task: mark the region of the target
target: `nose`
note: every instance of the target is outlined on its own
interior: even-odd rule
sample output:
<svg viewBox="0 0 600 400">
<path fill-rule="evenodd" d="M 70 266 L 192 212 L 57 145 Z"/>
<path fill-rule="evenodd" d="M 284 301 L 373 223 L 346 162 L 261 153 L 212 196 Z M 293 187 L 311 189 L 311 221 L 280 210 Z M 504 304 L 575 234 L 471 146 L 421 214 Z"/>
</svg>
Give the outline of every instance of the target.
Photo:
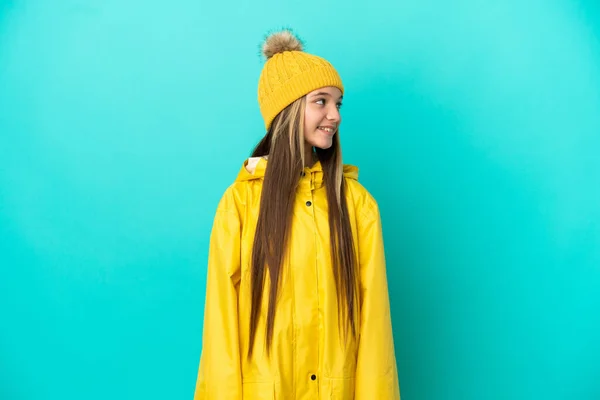
<svg viewBox="0 0 600 400">
<path fill-rule="evenodd" d="M 330 121 L 337 123 L 339 123 L 339 122 L 341 118 L 340 113 L 338 108 L 335 104 L 328 107 L 327 118 Z"/>
</svg>

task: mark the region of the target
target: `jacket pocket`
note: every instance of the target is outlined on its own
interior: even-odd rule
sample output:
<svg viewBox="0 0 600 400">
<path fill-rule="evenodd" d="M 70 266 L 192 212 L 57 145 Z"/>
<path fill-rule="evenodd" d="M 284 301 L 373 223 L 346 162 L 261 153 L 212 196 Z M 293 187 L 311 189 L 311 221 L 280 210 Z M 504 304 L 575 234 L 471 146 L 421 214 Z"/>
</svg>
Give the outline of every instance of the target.
<svg viewBox="0 0 600 400">
<path fill-rule="evenodd" d="M 329 378 L 331 391 L 330 392 L 330 400 L 354 400 L 355 382 L 355 378 Z"/>
<path fill-rule="evenodd" d="M 242 387 L 243 400 L 275 400 L 275 388 L 273 382 L 243 382 Z"/>
</svg>

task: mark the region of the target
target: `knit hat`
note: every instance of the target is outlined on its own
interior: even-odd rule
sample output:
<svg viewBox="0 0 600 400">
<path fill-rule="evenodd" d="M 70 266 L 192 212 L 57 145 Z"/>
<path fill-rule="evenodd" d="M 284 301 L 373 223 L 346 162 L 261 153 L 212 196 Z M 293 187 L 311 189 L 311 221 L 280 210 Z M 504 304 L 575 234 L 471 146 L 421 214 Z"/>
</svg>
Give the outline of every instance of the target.
<svg viewBox="0 0 600 400">
<path fill-rule="evenodd" d="M 331 64 L 323 58 L 304 52 L 302 42 L 288 28 L 268 36 L 262 46 L 262 52 L 267 60 L 260 75 L 258 87 L 258 99 L 260 110 L 264 120 L 266 131 L 269 129 L 274 118 L 291 103 L 312 91 L 322 87 L 331 86 L 339 88 L 343 94 L 344 90 L 340 76 Z"/>
</svg>

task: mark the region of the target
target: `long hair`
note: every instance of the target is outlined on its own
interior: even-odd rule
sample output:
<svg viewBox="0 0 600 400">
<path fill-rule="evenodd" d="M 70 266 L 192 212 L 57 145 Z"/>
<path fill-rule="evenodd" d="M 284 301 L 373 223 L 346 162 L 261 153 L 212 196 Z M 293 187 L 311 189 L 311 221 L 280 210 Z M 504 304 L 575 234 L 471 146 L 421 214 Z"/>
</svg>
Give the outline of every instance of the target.
<svg viewBox="0 0 600 400">
<path fill-rule="evenodd" d="M 269 155 L 262 189 L 259 212 L 252 253 L 251 274 L 251 306 L 249 347 L 248 358 L 252 356 L 266 276 L 270 279 L 266 340 L 267 353 L 269 357 L 272 344 L 277 295 L 282 266 L 286 253 L 292 219 L 295 196 L 301 173 L 304 165 L 304 115 L 306 104 L 306 98 L 302 97 L 291 104 L 277 115 L 267 133 L 256 146 L 251 154 L 254 158 Z M 328 206 L 328 216 L 330 232 L 330 243 L 333 271 L 335 277 L 338 306 L 338 323 L 344 326 L 343 332 L 346 339 L 348 327 L 355 338 L 357 333 L 358 288 L 357 284 L 358 264 L 355 251 L 345 195 L 346 188 L 344 178 L 339 132 L 333 138 L 332 146 L 328 149 L 316 148 L 316 155 L 322 166 Z"/>
</svg>

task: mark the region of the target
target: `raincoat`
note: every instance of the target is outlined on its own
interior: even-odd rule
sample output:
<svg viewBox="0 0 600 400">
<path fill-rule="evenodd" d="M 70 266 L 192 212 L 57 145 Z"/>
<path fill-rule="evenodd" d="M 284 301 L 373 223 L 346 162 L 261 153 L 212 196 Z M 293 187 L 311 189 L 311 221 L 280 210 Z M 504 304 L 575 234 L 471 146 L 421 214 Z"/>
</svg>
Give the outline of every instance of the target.
<svg viewBox="0 0 600 400">
<path fill-rule="evenodd" d="M 244 162 L 235 182 L 226 190 L 218 205 L 210 239 L 203 332 L 203 343 L 194 400 L 318 400 L 398 400 L 400 396 L 394 348 L 380 215 L 376 201 L 358 181 L 358 168 L 345 164 L 346 195 L 353 238 L 359 262 L 359 291 L 358 336 L 345 342 L 341 340 L 335 282 L 331 262 L 327 202 L 321 165 L 318 161 L 311 167 L 305 167 L 301 175 L 294 206 L 288 257 L 283 260 L 277 304 L 271 358 L 266 357 L 265 342 L 269 279 L 265 279 L 265 289 L 252 358 L 248 361 L 250 301 L 250 267 L 254 235 L 259 209 L 262 185 L 267 162 L 266 158 L 250 158 Z"/>
</svg>

